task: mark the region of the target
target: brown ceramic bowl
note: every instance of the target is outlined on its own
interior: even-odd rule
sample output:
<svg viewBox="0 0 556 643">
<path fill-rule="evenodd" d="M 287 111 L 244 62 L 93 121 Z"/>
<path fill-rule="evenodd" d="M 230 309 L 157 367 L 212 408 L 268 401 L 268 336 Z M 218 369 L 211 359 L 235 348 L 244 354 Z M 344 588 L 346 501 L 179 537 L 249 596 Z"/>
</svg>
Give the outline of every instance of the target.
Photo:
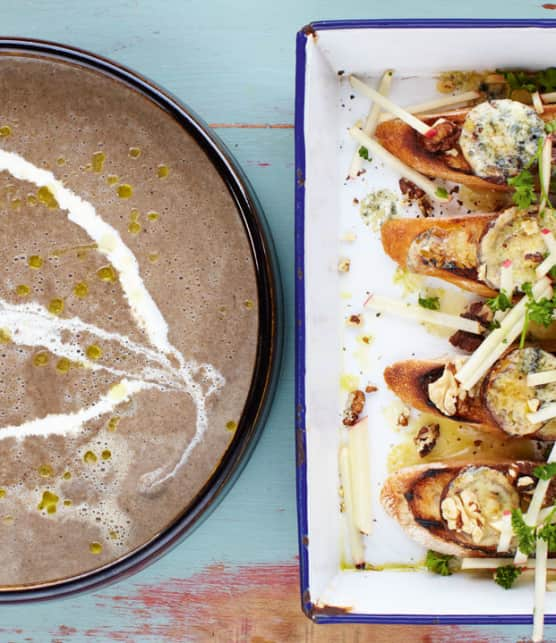
<svg viewBox="0 0 556 643">
<path fill-rule="evenodd" d="M 193 530 L 230 488 L 255 445 L 272 396 L 281 345 L 279 280 L 262 212 L 247 181 L 221 142 L 197 116 L 158 86 L 119 65 L 86 52 L 56 44 L 24 39 L 0 39 L 0 255 L 5 259 L 0 275 L 0 475 L 0 548 L 4 562 L 0 574 L 0 602 L 18 602 L 68 595 L 121 579 L 153 561 Z"/>
</svg>

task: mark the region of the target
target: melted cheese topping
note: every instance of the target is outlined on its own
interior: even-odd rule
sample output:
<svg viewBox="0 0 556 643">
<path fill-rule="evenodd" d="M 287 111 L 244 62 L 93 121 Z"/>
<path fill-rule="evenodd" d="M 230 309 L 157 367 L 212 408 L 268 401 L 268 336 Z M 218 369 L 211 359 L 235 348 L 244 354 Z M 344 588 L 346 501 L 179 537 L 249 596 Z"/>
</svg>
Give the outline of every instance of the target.
<svg viewBox="0 0 556 643">
<path fill-rule="evenodd" d="M 459 142 L 464 156 L 477 176 L 504 180 L 516 175 L 531 162 L 537 152 L 539 140 L 544 136 L 544 124 L 542 120 L 532 108 L 519 102 L 507 99 L 484 102 L 471 109 L 467 115 L 463 126 Z"/>
<path fill-rule="evenodd" d="M 556 368 L 556 357 L 549 353 L 538 348 L 529 347 L 522 349 L 517 349 L 500 359 L 490 373 L 486 385 L 485 400 L 488 408 L 498 425 L 510 435 L 530 435 L 540 430 L 545 437 L 556 434 L 556 420 L 551 420 L 544 424 L 540 423 L 532 424 L 526 416 L 531 412 L 530 401 L 536 398 L 541 403 L 550 402 L 556 400 L 556 382 L 533 388 L 527 385 L 527 374 Z"/>
<path fill-rule="evenodd" d="M 542 262 L 547 252 L 546 244 L 540 229 L 545 227 L 556 232 L 556 222 L 554 217 L 546 216 L 540 221 L 537 213 L 520 212 L 515 208 L 510 208 L 500 215 L 481 240 L 479 251 L 479 259 L 481 267 L 480 273 L 482 280 L 495 289 L 501 289 L 501 265 L 506 260 L 511 260 L 513 282 L 518 288 L 525 282 L 533 282 L 537 281 L 536 270 L 537 266 Z"/>
</svg>

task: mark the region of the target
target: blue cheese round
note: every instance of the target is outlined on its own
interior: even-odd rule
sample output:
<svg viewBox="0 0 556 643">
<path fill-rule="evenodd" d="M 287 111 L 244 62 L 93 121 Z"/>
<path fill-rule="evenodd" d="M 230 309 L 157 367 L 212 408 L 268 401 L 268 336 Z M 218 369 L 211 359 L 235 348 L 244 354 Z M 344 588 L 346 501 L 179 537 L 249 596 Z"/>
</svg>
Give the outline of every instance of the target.
<svg viewBox="0 0 556 643">
<path fill-rule="evenodd" d="M 531 162 L 537 152 L 539 141 L 544 135 L 544 123 L 534 110 L 525 104 L 507 99 L 483 102 L 471 109 L 465 119 L 459 141 L 463 154 L 477 176 L 485 178 L 503 180 L 516 175 Z"/>
</svg>

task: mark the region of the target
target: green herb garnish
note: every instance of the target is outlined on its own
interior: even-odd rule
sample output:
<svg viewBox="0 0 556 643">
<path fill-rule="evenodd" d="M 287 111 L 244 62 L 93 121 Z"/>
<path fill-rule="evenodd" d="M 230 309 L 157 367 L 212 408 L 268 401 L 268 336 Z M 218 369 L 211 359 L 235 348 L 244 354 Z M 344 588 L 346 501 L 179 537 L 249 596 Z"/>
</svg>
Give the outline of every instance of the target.
<svg viewBox="0 0 556 643">
<path fill-rule="evenodd" d="M 501 311 L 503 312 L 511 308 L 512 304 L 508 296 L 504 290 L 500 290 L 499 294 L 495 298 L 487 299 L 486 302 L 487 306 L 494 312 Z"/>
<path fill-rule="evenodd" d="M 536 466 L 533 470 L 533 474 L 538 478 L 545 480 L 549 480 L 556 475 L 556 462 L 548 463 Z"/>
<path fill-rule="evenodd" d="M 556 280 L 556 265 L 555 265 L 549 270 L 548 275 L 552 280 Z"/>
<path fill-rule="evenodd" d="M 448 555 L 443 555 L 432 550 L 428 550 L 425 561 L 425 565 L 429 571 L 444 576 L 448 576 L 452 574 L 452 570 L 450 568 L 450 562 L 455 557 Z"/>
<path fill-rule="evenodd" d="M 547 542 L 547 547 L 550 552 L 556 551 L 556 524 L 551 524 L 548 522 L 543 525 L 543 527 L 537 530 L 537 537 Z"/>
<path fill-rule="evenodd" d="M 538 72 L 529 72 L 518 70 L 496 70 L 497 73 L 503 75 L 511 90 L 524 89 L 530 92 L 540 91 L 541 92 L 550 92 L 556 90 L 556 68 L 552 67 Z"/>
<path fill-rule="evenodd" d="M 520 342 L 520 348 L 523 348 L 530 320 L 543 326 L 547 327 L 554 321 L 554 312 L 556 308 L 556 294 L 550 299 L 545 298 L 535 301 L 532 291 L 532 286 L 530 282 L 522 283 L 521 288 L 528 298 L 526 305 L 525 317 Z"/>
<path fill-rule="evenodd" d="M 511 564 L 503 566 L 497 568 L 494 574 L 494 579 L 496 583 L 505 589 L 510 589 L 513 585 L 518 577 L 522 572 L 522 570 Z"/>
<path fill-rule="evenodd" d="M 444 198 L 442 199 L 448 198 L 449 195 L 447 190 L 443 187 L 438 187 L 435 191 L 435 195 L 440 198 Z"/>
<path fill-rule="evenodd" d="M 371 160 L 369 156 L 369 152 L 367 148 L 363 146 L 359 147 L 358 153 L 360 157 L 368 161 Z"/>
<path fill-rule="evenodd" d="M 520 508 L 512 509 L 511 522 L 513 531 L 518 541 L 519 550 L 524 554 L 528 556 L 532 554 L 535 550 L 536 545 L 535 538 L 535 532 L 534 528 L 526 524 Z"/>
<path fill-rule="evenodd" d="M 432 310 L 440 310 L 440 301 L 439 297 L 422 297 L 419 295 L 418 299 L 418 303 L 421 307 Z"/>
<path fill-rule="evenodd" d="M 521 210 L 527 210 L 532 204 L 537 202 L 537 196 L 534 190 L 534 183 L 532 173 L 527 169 L 523 169 L 517 176 L 509 178 L 507 181 L 508 185 L 514 188 L 512 199 L 515 205 Z"/>
</svg>

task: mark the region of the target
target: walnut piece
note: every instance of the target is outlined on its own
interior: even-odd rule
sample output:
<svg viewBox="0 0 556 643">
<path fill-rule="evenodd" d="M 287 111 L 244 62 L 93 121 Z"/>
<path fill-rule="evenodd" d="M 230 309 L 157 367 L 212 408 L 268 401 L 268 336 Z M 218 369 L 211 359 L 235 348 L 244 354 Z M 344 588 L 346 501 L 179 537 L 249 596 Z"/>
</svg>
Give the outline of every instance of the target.
<svg viewBox="0 0 556 643">
<path fill-rule="evenodd" d="M 455 415 L 457 411 L 457 403 L 458 399 L 464 399 L 465 395 L 465 390 L 461 389 L 454 375 L 455 371 L 454 365 L 450 363 L 445 366 L 442 376 L 428 385 L 428 394 L 431 401 L 444 415 L 449 416 Z"/>
<path fill-rule="evenodd" d="M 440 434 L 440 425 L 437 423 L 431 423 L 421 427 L 414 439 L 415 444 L 420 457 L 424 457 L 430 453 L 435 446 Z"/>
<path fill-rule="evenodd" d="M 343 415 L 343 424 L 346 426 L 353 426 L 358 421 L 359 417 L 363 410 L 365 403 L 365 395 L 363 391 L 359 390 L 355 390 L 349 393 L 346 406 Z"/>
</svg>

